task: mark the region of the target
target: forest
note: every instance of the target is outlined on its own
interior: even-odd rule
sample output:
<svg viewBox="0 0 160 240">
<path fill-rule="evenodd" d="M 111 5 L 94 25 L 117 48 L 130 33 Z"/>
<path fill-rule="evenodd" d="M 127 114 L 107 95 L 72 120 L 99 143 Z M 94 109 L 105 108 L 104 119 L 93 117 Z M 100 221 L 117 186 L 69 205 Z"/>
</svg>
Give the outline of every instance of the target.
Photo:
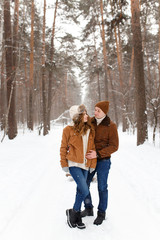
<svg viewBox="0 0 160 240">
<path fill-rule="evenodd" d="M 151 126 L 153 142 L 156 142 L 156 133 L 160 131 L 160 0 L 78 0 L 74 1 L 70 0 L 0 0 L 0 141 L 6 136 L 10 139 L 14 139 L 17 135 L 20 128 L 26 128 L 32 131 L 38 129 L 39 134 L 47 135 L 51 129 L 53 121 L 57 118 L 66 123 L 67 119 L 67 111 L 71 105 L 84 103 L 87 107 L 89 114 L 93 115 L 95 103 L 102 100 L 110 100 L 109 116 L 118 126 L 122 126 L 123 132 L 137 133 L 137 146 L 142 144 L 148 139 L 148 130 Z"/>
</svg>

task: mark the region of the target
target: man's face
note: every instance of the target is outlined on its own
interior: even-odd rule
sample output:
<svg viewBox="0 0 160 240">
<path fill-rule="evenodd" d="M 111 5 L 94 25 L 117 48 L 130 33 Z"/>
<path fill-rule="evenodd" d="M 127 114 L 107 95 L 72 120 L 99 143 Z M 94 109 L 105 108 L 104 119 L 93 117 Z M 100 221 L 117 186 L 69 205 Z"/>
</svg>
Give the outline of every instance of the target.
<svg viewBox="0 0 160 240">
<path fill-rule="evenodd" d="M 94 113 L 96 118 L 99 119 L 103 118 L 105 115 L 105 114 L 100 108 L 96 107 L 95 108 L 95 112 Z"/>
</svg>

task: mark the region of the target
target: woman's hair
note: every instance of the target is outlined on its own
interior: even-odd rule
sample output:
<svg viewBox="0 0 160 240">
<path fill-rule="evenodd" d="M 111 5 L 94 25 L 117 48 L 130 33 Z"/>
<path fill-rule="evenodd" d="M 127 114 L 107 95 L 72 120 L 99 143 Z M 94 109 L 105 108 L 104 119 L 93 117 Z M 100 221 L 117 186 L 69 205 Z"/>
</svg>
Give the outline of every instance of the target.
<svg viewBox="0 0 160 240">
<path fill-rule="evenodd" d="M 82 113 L 78 115 L 80 116 L 79 117 L 75 119 L 73 119 L 74 125 L 73 127 L 76 132 L 81 135 L 85 135 L 88 129 L 93 129 L 93 126 L 92 126 L 90 117 L 88 115 L 88 121 L 86 122 L 84 122 L 84 114 L 86 110 Z"/>
</svg>

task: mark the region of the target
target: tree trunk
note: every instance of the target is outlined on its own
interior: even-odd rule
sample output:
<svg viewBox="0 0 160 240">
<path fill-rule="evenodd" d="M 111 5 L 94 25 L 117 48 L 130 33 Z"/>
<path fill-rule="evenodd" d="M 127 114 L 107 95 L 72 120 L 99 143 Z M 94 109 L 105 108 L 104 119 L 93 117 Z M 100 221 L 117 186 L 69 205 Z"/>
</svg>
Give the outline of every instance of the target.
<svg viewBox="0 0 160 240">
<path fill-rule="evenodd" d="M 148 88 L 150 92 L 150 95 L 152 95 L 153 88 L 152 81 L 150 65 L 149 59 L 149 55 L 147 43 L 146 30 L 147 19 L 148 15 L 147 12 L 146 12 L 144 24 L 143 28 L 144 30 L 143 29 L 142 42 L 142 48 L 144 53 L 145 51 L 145 54 L 147 61 L 148 77 L 147 79 L 148 81 Z"/>
<path fill-rule="evenodd" d="M 129 81 L 129 88 L 132 84 L 133 73 L 134 59 L 134 49 L 132 46 L 132 54 L 131 59 L 130 68 Z"/>
<path fill-rule="evenodd" d="M 155 115 L 155 119 L 153 133 L 153 142 L 155 145 L 156 132 L 158 122 L 157 113 L 156 111 L 154 114 Z"/>
<path fill-rule="evenodd" d="M 0 70 L 0 129 L 2 125 L 2 115 L 3 117 L 2 110 L 2 45 L 3 33 L 2 35 L 3 30 L 3 26 L 2 13 L 2 5 L 0 2 L 0 67 L 1 65 Z"/>
<path fill-rule="evenodd" d="M 125 95 L 124 90 L 125 92 L 124 85 L 124 74 L 123 70 L 122 55 L 121 41 L 121 37 L 119 27 L 119 25 L 115 25 L 114 27 L 114 31 L 116 47 L 117 58 L 119 74 L 120 89 L 121 95 L 121 99 L 122 123 L 122 131 L 124 132 L 126 131 L 128 127 L 127 120 L 126 104 Z M 113 8 L 113 3 L 114 2 L 110 1 L 112 12 L 112 19 L 114 16 Z M 122 13 L 122 9 L 121 6 L 120 6 L 121 10 Z M 120 2 L 119 1 L 119 6 L 120 4 Z M 118 35 L 117 33 L 118 30 Z"/>
<path fill-rule="evenodd" d="M 43 134 L 44 136 L 48 134 L 47 121 L 47 114 L 46 101 L 47 103 L 46 98 L 46 89 L 45 68 L 45 32 L 46 16 L 46 0 L 44 0 L 44 7 L 43 24 L 43 34 L 42 51 L 42 102 L 43 106 L 42 104 L 43 110 Z"/>
<path fill-rule="evenodd" d="M 123 79 L 122 81 L 123 77 L 123 72 L 122 61 L 120 51 L 120 42 L 119 44 L 120 40 L 120 38 L 118 42 L 117 32 L 117 28 L 115 25 L 114 30 L 115 36 L 116 46 L 117 58 L 118 62 L 119 76 L 120 83 L 121 93 L 123 89 Z"/>
<path fill-rule="evenodd" d="M 3 130 L 5 129 L 5 117 L 7 104 L 6 97 L 6 85 L 5 81 L 4 76 L 5 53 L 3 39 L 3 30 L 4 26 L 3 21 L 3 10 L 2 3 L 0 3 L 0 67 L 1 65 L 0 70 L 0 129 Z"/>
<path fill-rule="evenodd" d="M 31 13 L 31 30 L 30 47 L 30 78 L 29 95 L 29 111 L 28 128 L 31 130 L 33 130 L 33 90 L 34 74 L 34 0 L 32 0 Z"/>
<path fill-rule="evenodd" d="M 159 1 L 159 66 L 158 64 L 159 68 L 159 95 L 160 93 L 160 0 Z"/>
<path fill-rule="evenodd" d="M 124 88 L 123 79 L 124 74 L 123 73 L 122 56 L 121 50 L 120 37 L 120 32 L 118 31 L 119 33 L 117 37 L 117 28 L 115 25 L 114 29 L 116 45 L 117 57 L 118 62 L 119 76 L 120 85 L 121 97 L 122 114 L 122 129 L 124 133 L 126 131 L 128 127 L 127 120 L 127 116 L 125 100 Z"/>
<path fill-rule="evenodd" d="M 104 25 L 103 14 L 103 2 L 104 1 L 100 0 L 100 4 L 101 16 L 102 24 L 101 22 L 102 26 L 102 30 L 101 34 L 103 47 L 103 53 L 104 63 L 105 79 L 105 95 L 106 99 L 109 99 L 108 83 L 107 70 L 107 52 L 106 48 L 105 33 Z"/>
<path fill-rule="evenodd" d="M 7 105 L 6 94 L 6 85 L 4 77 L 4 58 L 5 58 L 4 54 L 4 50 L 3 50 L 1 62 L 0 65 L 1 63 L 1 70 L 0 75 L 1 73 L 0 90 L 0 126 L 1 130 L 4 130 L 5 128 L 5 118 Z"/>
<path fill-rule="evenodd" d="M 137 145 L 143 144 L 147 138 L 147 125 L 146 104 L 145 88 L 144 73 L 143 53 L 142 48 L 142 39 L 141 32 L 140 19 L 139 0 L 131 0 L 132 23 L 133 41 L 134 50 L 135 62 L 135 84 L 136 92 L 136 108 L 137 128 Z"/>
<path fill-rule="evenodd" d="M 106 69 L 107 73 L 106 77 L 107 75 L 109 77 L 110 85 L 111 83 L 112 92 L 112 96 L 114 108 L 115 114 L 115 120 L 117 124 L 118 127 L 118 116 L 116 104 L 116 100 L 114 92 L 113 83 L 113 82 L 110 69 L 107 67 Z M 102 30 L 101 29 L 100 24 L 99 24 L 101 35 L 101 36 L 103 40 L 102 34 Z M 108 63 L 107 55 L 105 55 L 106 63 Z M 97 20 L 98 22 L 98 17 Z M 109 99 L 109 96 L 108 97 Z"/>
<path fill-rule="evenodd" d="M 101 95 L 100 84 L 99 69 L 98 59 L 96 45 L 95 32 L 93 36 L 94 40 L 94 44 L 95 52 L 94 50 L 95 54 L 96 61 L 96 65 L 97 73 L 96 71 L 97 78 L 97 82 L 98 96 L 98 101 L 101 101 Z"/>
<path fill-rule="evenodd" d="M 53 86 L 52 81 L 53 81 L 52 78 L 53 65 L 54 51 L 54 46 L 55 30 L 56 17 L 58 5 L 58 0 L 56 0 L 55 6 L 54 17 L 53 25 L 52 30 L 51 42 L 50 55 L 50 63 L 49 78 L 48 95 L 47 113 L 47 120 L 48 130 L 50 130 L 50 117 L 52 101 L 52 84 Z"/>
<path fill-rule="evenodd" d="M 19 0 L 15 0 L 14 16 L 13 33 L 13 68 L 12 66 L 13 72 L 13 77 L 15 84 L 15 88 L 16 86 L 17 78 L 18 60 L 17 62 L 18 56 L 17 58 L 18 54 L 18 42 L 19 38 L 18 40 L 19 23 Z M 15 95 L 15 102 L 16 100 L 16 92 L 14 93 Z M 17 126 L 16 127 L 17 129 Z"/>
<path fill-rule="evenodd" d="M 16 137 L 17 133 L 16 110 L 15 112 L 15 82 L 13 70 L 13 47 L 12 43 L 11 24 L 10 5 L 10 1 L 6 0 L 4 0 L 4 34 L 5 42 L 6 62 L 6 66 L 7 86 L 7 115 L 8 135 L 9 139 L 13 139 Z"/>
<path fill-rule="evenodd" d="M 117 127 L 119 126 L 119 122 L 117 110 L 116 98 L 114 90 L 113 79 L 115 79 L 114 75 L 112 79 L 111 75 L 112 74 L 109 75 L 110 77 L 111 90 L 113 103 L 114 108 L 115 120 Z"/>
<path fill-rule="evenodd" d="M 26 43 L 25 41 L 21 43 L 21 46 L 23 50 L 24 54 L 24 62 L 23 66 L 24 76 L 24 80 L 22 84 L 23 84 L 24 101 L 24 106 L 23 104 L 24 108 L 23 110 L 24 114 L 23 112 L 24 118 L 24 123 L 26 123 L 28 128 L 29 128 L 29 80 L 28 76 L 29 72 L 27 66 L 28 65 L 27 62 L 28 57 Z M 25 2 L 23 2 L 23 12 L 21 13 L 23 18 L 22 17 L 23 21 L 22 24 L 24 27 L 26 19 L 25 18 L 27 10 L 26 9 Z M 23 32 L 23 27 L 22 30 Z"/>
<path fill-rule="evenodd" d="M 25 98 L 26 114 L 26 120 L 27 126 L 29 129 L 29 83 L 27 75 L 27 57 L 26 50 L 24 47 L 24 84 Z"/>
<path fill-rule="evenodd" d="M 3 37 L 3 20 L 2 15 L 3 17 L 3 12 L 2 3 L 0 3 L 0 64 L 2 60 L 2 46 L 3 44 L 2 45 Z M 1 75 L 0 78 L 1 80 Z"/>
</svg>

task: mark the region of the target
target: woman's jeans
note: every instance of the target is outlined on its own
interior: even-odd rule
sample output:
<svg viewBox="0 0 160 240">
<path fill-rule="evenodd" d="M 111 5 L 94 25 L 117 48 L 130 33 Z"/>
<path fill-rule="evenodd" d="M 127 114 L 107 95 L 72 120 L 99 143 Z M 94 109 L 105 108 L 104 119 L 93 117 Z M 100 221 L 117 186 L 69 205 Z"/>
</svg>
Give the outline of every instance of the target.
<svg viewBox="0 0 160 240">
<path fill-rule="evenodd" d="M 89 188 L 90 186 L 90 184 L 96 172 L 97 172 L 98 192 L 99 194 L 99 201 L 98 210 L 101 212 L 105 212 L 107 208 L 108 202 L 108 183 L 107 185 L 108 176 L 111 164 L 111 163 L 110 159 L 104 159 L 102 160 L 97 161 L 97 165 L 95 171 L 91 173 L 88 173 L 87 182 Z M 91 196 L 90 192 L 89 194 L 86 198 L 84 204 L 85 204 L 85 208 L 93 208 L 91 197 Z"/>
<path fill-rule="evenodd" d="M 73 207 L 75 211 L 80 211 L 81 209 L 81 205 L 83 201 L 84 201 L 86 197 L 89 193 L 89 189 L 87 183 L 87 181 L 88 171 L 80 168 L 78 167 L 69 167 L 69 170 L 71 175 L 75 181 L 77 185 L 77 190 L 76 195 L 75 202 Z"/>
</svg>

